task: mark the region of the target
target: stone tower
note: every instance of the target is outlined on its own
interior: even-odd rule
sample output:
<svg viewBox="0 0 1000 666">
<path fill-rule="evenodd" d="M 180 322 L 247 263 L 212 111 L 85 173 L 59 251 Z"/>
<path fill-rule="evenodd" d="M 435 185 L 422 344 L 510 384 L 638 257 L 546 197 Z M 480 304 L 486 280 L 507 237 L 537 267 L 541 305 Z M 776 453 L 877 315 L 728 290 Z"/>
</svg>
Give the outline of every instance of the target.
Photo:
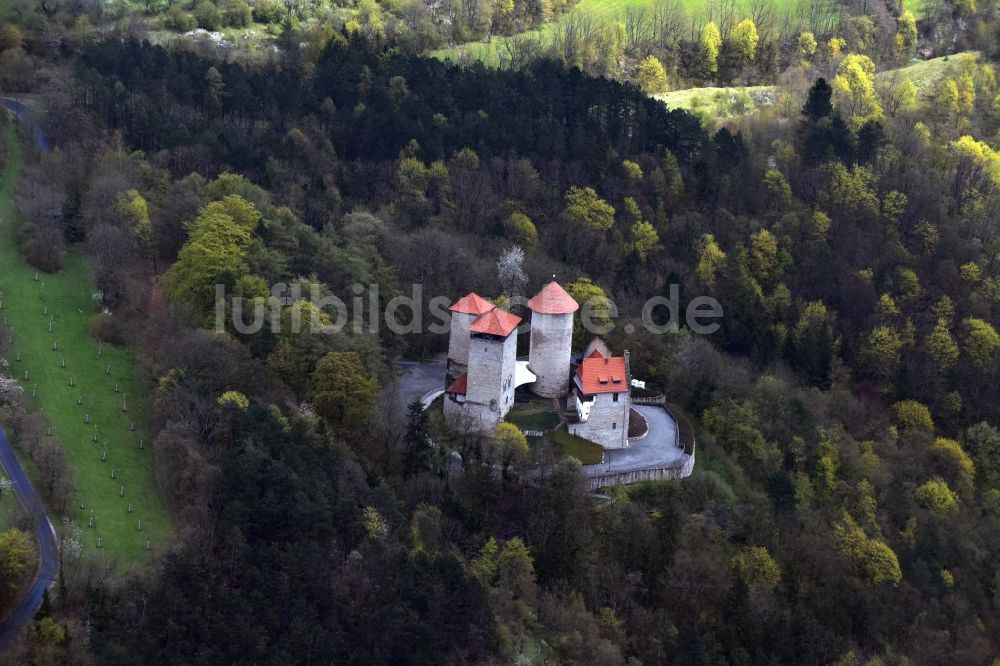
<svg viewBox="0 0 1000 666">
<path fill-rule="evenodd" d="M 573 333 L 573 314 L 580 306 L 557 282 L 553 281 L 544 286 L 527 304 L 532 313 L 529 359 L 529 368 L 538 378 L 531 386 L 532 392 L 541 397 L 561 397 L 566 395 L 569 389 L 572 339 Z"/>
<path fill-rule="evenodd" d="M 469 355 L 470 325 L 481 315 L 495 309 L 495 305 L 474 293 L 470 293 L 454 303 L 449 309 L 451 313 L 451 322 L 447 366 L 447 384 L 454 382 L 461 374 L 467 371 Z"/>
<path fill-rule="evenodd" d="M 459 375 L 446 391 L 444 414 L 450 425 L 466 431 L 481 431 L 490 430 L 503 420 L 513 404 L 515 385 L 517 327 L 521 322 L 520 318 L 505 311 L 494 308 L 476 318 L 468 327 L 467 371 Z"/>
</svg>

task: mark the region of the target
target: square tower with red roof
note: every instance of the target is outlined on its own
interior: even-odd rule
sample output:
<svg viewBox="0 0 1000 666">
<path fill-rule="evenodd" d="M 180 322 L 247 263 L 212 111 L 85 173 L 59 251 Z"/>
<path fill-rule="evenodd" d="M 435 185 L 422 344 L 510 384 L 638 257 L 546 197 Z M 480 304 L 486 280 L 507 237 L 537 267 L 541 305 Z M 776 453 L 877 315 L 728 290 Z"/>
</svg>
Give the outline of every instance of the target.
<svg viewBox="0 0 1000 666">
<path fill-rule="evenodd" d="M 517 328 L 521 321 L 519 317 L 499 309 L 475 294 L 470 294 L 452 305 L 452 336 L 449 346 L 449 373 L 460 370 L 464 360 L 464 371 L 451 378 L 445 392 L 444 415 L 449 424 L 464 431 L 484 431 L 492 429 L 505 418 L 514 401 L 516 358 Z M 468 325 L 461 320 L 456 324 L 456 317 L 471 314 L 470 310 L 482 310 Z M 461 337 L 462 341 L 455 345 L 455 337 Z"/>
<path fill-rule="evenodd" d="M 447 382 L 451 383 L 467 370 L 469 353 L 470 327 L 478 317 L 496 308 L 494 304 L 475 293 L 470 293 L 455 302 L 449 309 L 451 314 L 451 321 L 447 365 Z"/>
<path fill-rule="evenodd" d="M 609 450 L 628 447 L 628 432 L 631 409 L 630 372 L 628 352 L 618 358 L 609 354 L 606 345 L 592 343 L 589 352 L 577 367 L 573 380 L 574 395 L 569 400 L 571 407 L 575 407 L 577 420 L 569 424 L 569 431 L 573 434 L 598 444 Z"/>
</svg>

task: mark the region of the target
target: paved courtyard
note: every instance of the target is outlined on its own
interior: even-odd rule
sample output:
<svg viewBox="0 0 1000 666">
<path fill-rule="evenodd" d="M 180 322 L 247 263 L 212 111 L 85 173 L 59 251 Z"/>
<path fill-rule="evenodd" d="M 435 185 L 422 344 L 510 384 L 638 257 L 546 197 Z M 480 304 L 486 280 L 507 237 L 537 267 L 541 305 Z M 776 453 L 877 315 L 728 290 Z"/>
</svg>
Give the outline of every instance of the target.
<svg viewBox="0 0 1000 666">
<path fill-rule="evenodd" d="M 613 472 L 629 471 L 682 465 L 686 458 L 683 448 L 675 447 L 677 425 L 673 418 L 662 408 L 657 406 L 634 405 L 633 408 L 646 419 L 650 432 L 643 440 L 631 441 L 628 449 L 606 450 L 604 464 L 584 466 L 583 470 L 589 476 L 598 476 Z"/>
</svg>

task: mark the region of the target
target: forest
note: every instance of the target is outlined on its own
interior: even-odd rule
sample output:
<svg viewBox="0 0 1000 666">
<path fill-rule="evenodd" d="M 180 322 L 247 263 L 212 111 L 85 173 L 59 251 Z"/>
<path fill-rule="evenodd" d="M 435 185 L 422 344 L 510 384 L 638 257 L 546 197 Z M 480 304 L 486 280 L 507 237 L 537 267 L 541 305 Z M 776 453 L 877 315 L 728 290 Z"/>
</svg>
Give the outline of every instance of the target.
<svg viewBox="0 0 1000 666">
<path fill-rule="evenodd" d="M 17 349 L 0 337 L 0 420 L 42 478 L 64 548 L 59 577 L 27 631 L 0 658 L 0 663 L 324 663 L 839 664 L 996 664 L 1000 656 L 1000 400 L 1000 92 L 995 65 L 1000 16 L 994 2 L 853 7 L 813 26 L 752 19 L 753 40 L 736 7 L 708 6 L 706 21 L 679 21 L 664 32 L 628 29 L 619 52 L 575 60 L 543 48 L 499 67 L 430 57 L 431 47 L 530 30 L 573 10 L 548 3 L 489 3 L 491 20 L 475 14 L 487 3 L 455 3 L 467 21 L 446 37 L 419 20 L 421 3 L 171 3 L 164 7 L 22 0 L 0 13 L 0 89 L 33 105 L 52 151 L 37 148 L 27 128 L 5 125 L 3 165 L 24 159 L 11 192 L 17 251 L 44 280 L 67 274 L 85 257 L 95 281 L 89 337 L 134 354 L 137 389 L 145 393 L 156 486 L 176 526 L 168 544 L 134 566 L 115 570 L 95 549 L 66 547 L 84 527 L 70 519 L 76 483 L 59 449 L 41 441 L 47 418 L 6 397 L 19 390 L 7 370 Z M 578 461 L 553 448 L 449 431 L 438 414 L 394 397 L 399 359 L 427 359 L 447 349 L 447 336 L 352 325 L 332 335 L 282 326 L 250 333 L 216 325 L 216 284 L 233 300 L 265 301 L 281 282 L 352 301 L 355 286 L 378 284 L 378 307 L 415 286 L 453 300 L 473 290 L 502 304 L 532 293 L 555 274 L 577 294 L 618 306 L 610 346 L 631 351 L 631 368 L 691 416 L 698 442 L 695 473 L 682 481 L 646 482 L 589 493 Z M 705 337 L 682 327 L 659 335 L 640 325 L 643 303 L 677 285 L 682 301 L 712 295 L 725 309 L 719 330 Z M 774 85 L 775 102 L 722 115 L 668 109 L 655 95 L 671 87 Z M 160 34 L 230 24 L 269 31 L 276 49 L 220 49 Z M 2 602 L 24 581 L 27 523 L 11 516 L 0 534 Z M 280 307 L 281 322 L 305 315 L 327 322 L 336 313 L 297 301 Z M 914 61 L 920 47 L 941 58 Z"/>
</svg>

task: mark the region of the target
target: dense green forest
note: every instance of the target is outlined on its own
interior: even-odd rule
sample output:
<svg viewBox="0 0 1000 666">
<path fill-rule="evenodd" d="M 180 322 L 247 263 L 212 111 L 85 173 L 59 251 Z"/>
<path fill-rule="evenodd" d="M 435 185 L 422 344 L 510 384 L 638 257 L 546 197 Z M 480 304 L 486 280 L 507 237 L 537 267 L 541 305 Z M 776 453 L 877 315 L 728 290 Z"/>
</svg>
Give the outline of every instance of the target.
<svg viewBox="0 0 1000 666">
<path fill-rule="evenodd" d="M 799 664 L 995 664 L 1000 657 L 1000 286 L 1000 95 L 994 63 L 1000 16 L 994 3 L 923 3 L 918 22 L 905 6 L 839 4 L 835 19 L 791 27 L 723 21 L 723 9 L 644 40 L 628 35 L 613 58 L 600 57 L 601 36 L 579 61 L 542 48 L 502 68 L 427 57 L 429 47 L 527 30 L 571 9 L 546 3 L 488 3 L 506 20 L 462 25 L 420 22 L 419 3 L 152 3 L 141 7 L 21 0 L 0 14 L 0 86 L 34 106 L 53 151 L 36 151 L 26 130 L 19 137 L 25 164 L 14 192 L 21 253 L 43 273 L 60 271 L 70 250 L 83 248 L 98 280 L 92 337 L 134 350 L 150 408 L 158 485 L 178 526 L 171 544 L 142 566 L 112 574 L 94 551 L 66 555 L 59 580 L 30 629 L 0 661 L 12 663 L 416 663 Z M 529 296 L 553 274 L 620 310 L 608 344 L 631 352 L 632 369 L 692 416 L 699 437 L 695 473 L 683 481 L 642 483 L 590 495 L 577 461 L 545 446 L 512 450 L 496 438 L 450 433 L 436 415 L 392 398 L 398 358 L 427 358 L 448 348 L 446 336 L 352 325 L 333 335 L 288 327 L 251 333 L 215 326 L 216 283 L 232 298 L 265 301 L 275 283 L 295 284 L 351 302 L 355 285 L 378 284 L 377 306 L 419 284 L 431 295 Z M 718 117 L 669 109 L 648 94 L 691 81 L 776 86 L 775 102 Z M 659 336 L 638 325 L 644 301 L 668 294 L 678 284 L 682 303 L 709 294 L 725 308 L 720 330 L 707 337 L 680 328 Z M 267 31 L 268 41 L 228 51 L 161 34 L 191 30 L 205 20 Z M 976 54 L 902 70 L 919 48 L 945 47 Z M 497 266 L 515 245 L 525 251 L 515 280 Z M 0 422 L 28 418 L 0 398 Z M 282 322 L 311 307 L 284 303 Z M 448 462 L 453 451 L 465 461 L 459 475 Z"/>
</svg>

